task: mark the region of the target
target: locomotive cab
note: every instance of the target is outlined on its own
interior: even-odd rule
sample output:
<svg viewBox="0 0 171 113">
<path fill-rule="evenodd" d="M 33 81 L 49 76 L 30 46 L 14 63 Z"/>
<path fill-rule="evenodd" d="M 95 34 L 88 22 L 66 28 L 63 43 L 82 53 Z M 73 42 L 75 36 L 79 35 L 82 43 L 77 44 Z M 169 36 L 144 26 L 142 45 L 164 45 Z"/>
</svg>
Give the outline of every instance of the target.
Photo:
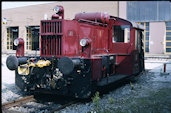
<svg viewBox="0 0 171 113">
<path fill-rule="evenodd" d="M 76 14 L 74 20 L 64 20 L 64 8 L 61 6 L 56 6 L 54 9 L 55 13 L 50 20 L 41 20 L 40 25 L 41 46 L 40 51 L 40 56 L 24 56 L 24 45 L 23 41 L 20 37 L 15 41 L 14 41 L 17 46 L 16 56 L 9 56 L 6 61 L 7 67 L 11 70 L 15 70 L 15 82 L 16 86 L 23 91 L 31 92 L 30 91 L 36 92 L 51 93 L 55 94 L 60 95 L 70 96 L 78 98 L 88 98 L 94 94 L 98 87 L 105 86 L 120 80 L 137 74 L 144 70 L 144 62 L 143 37 L 143 28 L 138 24 L 129 22 L 129 21 L 116 17 L 112 16 L 105 12 L 81 13 Z"/>
</svg>

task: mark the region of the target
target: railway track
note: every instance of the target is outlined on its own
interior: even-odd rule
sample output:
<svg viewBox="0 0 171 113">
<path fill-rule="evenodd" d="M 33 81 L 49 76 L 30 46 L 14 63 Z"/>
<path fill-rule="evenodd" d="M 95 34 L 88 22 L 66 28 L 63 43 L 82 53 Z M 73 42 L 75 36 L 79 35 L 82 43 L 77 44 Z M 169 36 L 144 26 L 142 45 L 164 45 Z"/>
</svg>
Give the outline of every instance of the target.
<svg viewBox="0 0 171 113">
<path fill-rule="evenodd" d="M 32 94 L 31 96 L 27 96 L 20 99 L 15 100 L 8 102 L 2 104 L 2 113 L 11 113 L 11 109 L 10 111 L 9 109 L 12 107 L 19 106 L 23 107 L 21 106 L 29 102 L 36 102 L 36 100 Z M 74 100 L 72 101 L 67 103 L 60 106 L 54 107 L 52 109 L 48 110 L 48 113 L 54 113 L 55 111 L 59 111 L 65 108 L 66 107 L 79 102 L 77 101 L 79 100 Z M 21 113 L 19 112 L 17 112 L 17 113 Z M 16 111 L 12 111 L 13 112 L 14 112 Z M 48 108 L 50 108 L 49 106 Z"/>
<path fill-rule="evenodd" d="M 150 59 L 156 59 L 154 60 L 158 59 L 156 60 L 163 59 L 170 60 L 171 58 L 170 56 L 168 57 L 154 56 L 156 57 L 153 56 L 151 57 L 144 57 L 145 60 Z"/>
<path fill-rule="evenodd" d="M 33 95 L 29 95 L 31 96 L 26 96 L 22 98 L 8 102 L 2 104 L 2 111 L 4 111 L 6 113 L 7 112 L 9 108 L 16 106 L 20 106 L 28 102 L 35 101 L 36 101 Z"/>
</svg>

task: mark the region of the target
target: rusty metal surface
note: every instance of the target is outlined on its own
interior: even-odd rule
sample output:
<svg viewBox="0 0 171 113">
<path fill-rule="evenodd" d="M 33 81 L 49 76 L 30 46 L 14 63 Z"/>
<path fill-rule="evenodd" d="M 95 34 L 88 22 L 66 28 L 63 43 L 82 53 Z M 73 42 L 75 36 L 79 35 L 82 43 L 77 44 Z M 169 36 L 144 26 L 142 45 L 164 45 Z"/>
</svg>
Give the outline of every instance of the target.
<svg viewBox="0 0 171 113">
<path fill-rule="evenodd" d="M 28 102 L 33 101 L 35 101 L 34 97 L 32 94 L 31 96 L 27 96 L 20 99 L 15 100 L 8 102 L 2 104 L 2 107 L 3 109 L 7 109 L 11 107 L 21 105 Z"/>
</svg>

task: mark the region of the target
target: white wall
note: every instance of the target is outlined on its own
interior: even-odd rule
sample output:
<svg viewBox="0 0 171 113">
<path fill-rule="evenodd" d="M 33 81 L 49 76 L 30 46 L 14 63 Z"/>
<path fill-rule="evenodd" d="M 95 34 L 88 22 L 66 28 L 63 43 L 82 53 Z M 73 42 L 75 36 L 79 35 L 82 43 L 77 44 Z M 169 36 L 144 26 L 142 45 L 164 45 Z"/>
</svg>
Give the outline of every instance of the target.
<svg viewBox="0 0 171 113">
<path fill-rule="evenodd" d="M 119 17 L 125 19 L 127 19 L 127 9 L 126 11 L 127 7 L 126 8 L 127 4 L 126 6 L 127 2 L 125 1 L 120 1 L 119 4 Z"/>
</svg>

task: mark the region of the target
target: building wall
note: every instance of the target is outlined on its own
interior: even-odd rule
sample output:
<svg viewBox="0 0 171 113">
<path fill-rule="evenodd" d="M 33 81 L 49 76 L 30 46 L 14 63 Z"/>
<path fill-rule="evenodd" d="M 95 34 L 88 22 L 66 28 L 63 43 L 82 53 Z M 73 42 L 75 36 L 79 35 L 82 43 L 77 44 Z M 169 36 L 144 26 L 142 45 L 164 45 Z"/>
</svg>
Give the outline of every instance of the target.
<svg viewBox="0 0 171 113">
<path fill-rule="evenodd" d="M 35 5 L 8 9 L 2 10 L 2 17 L 8 18 L 7 19 L 7 24 L 1 24 L 2 32 L 2 53 L 15 53 L 15 51 L 13 50 L 7 50 L 6 47 L 6 27 L 10 26 L 10 27 L 14 26 L 18 26 L 19 28 L 19 37 L 23 37 L 26 44 L 26 26 L 35 26 L 40 25 L 40 20 L 42 20 L 44 19 L 44 15 L 47 14 L 48 19 L 50 19 L 52 14 L 54 14 L 53 9 L 56 5 L 62 5 L 64 8 L 64 18 L 72 20 L 74 17 L 76 13 L 83 12 L 108 12 L 109 14 L 114 16 L 118 16 L 118 2 L 116 1 L 95 1 L 91 2 L 91 1 L 70 2 L 66 1 L 68 2 L 56 2 L 47 4 Z M 26 53 L 30 53 L 33 51 L 26 50 L 25 48 Z"/>
<path fill-rule="evenodd" d="M 119 2 L 119 17 L 125 19 L 127 19 L 127 9 L 126 11 L 127 7 L 127 2 L 126 1 L 123 1 Z"/>
<path fill-rule="evenodd" d="M 167 1 L 131 1 L 125 2 L 127 1 L 122 1 L 120 2 L 119 3 L 119 17 L 132 21 L 136 22 L 141 23 L 149 22 L 150 26 L 149 31 L 149 52 L 145 53 L 148 54 L 170 54 L 168 51 L 167 53 L 165 52 L 166 46 L 166 40 L 165 42 L 166 34 L 166 27 L 165 22 L 170 21 L 171 21 L 171 2 Z M 146 35 L 145 33 L 144 35 Z"/>
<path fill-rule="evenodd" d="M 165 30 L 166 32 L 165 28 L 166 30 L 165 22 L 150 22 L 150 34 L 149 41 L 150 39 L 149 48 L 149 53 L 156 54 L 164 54 L 165 46 L 164 47 L 165 43 L 165 39 L 164 41 L 165 37 Z"/>
</svg>

